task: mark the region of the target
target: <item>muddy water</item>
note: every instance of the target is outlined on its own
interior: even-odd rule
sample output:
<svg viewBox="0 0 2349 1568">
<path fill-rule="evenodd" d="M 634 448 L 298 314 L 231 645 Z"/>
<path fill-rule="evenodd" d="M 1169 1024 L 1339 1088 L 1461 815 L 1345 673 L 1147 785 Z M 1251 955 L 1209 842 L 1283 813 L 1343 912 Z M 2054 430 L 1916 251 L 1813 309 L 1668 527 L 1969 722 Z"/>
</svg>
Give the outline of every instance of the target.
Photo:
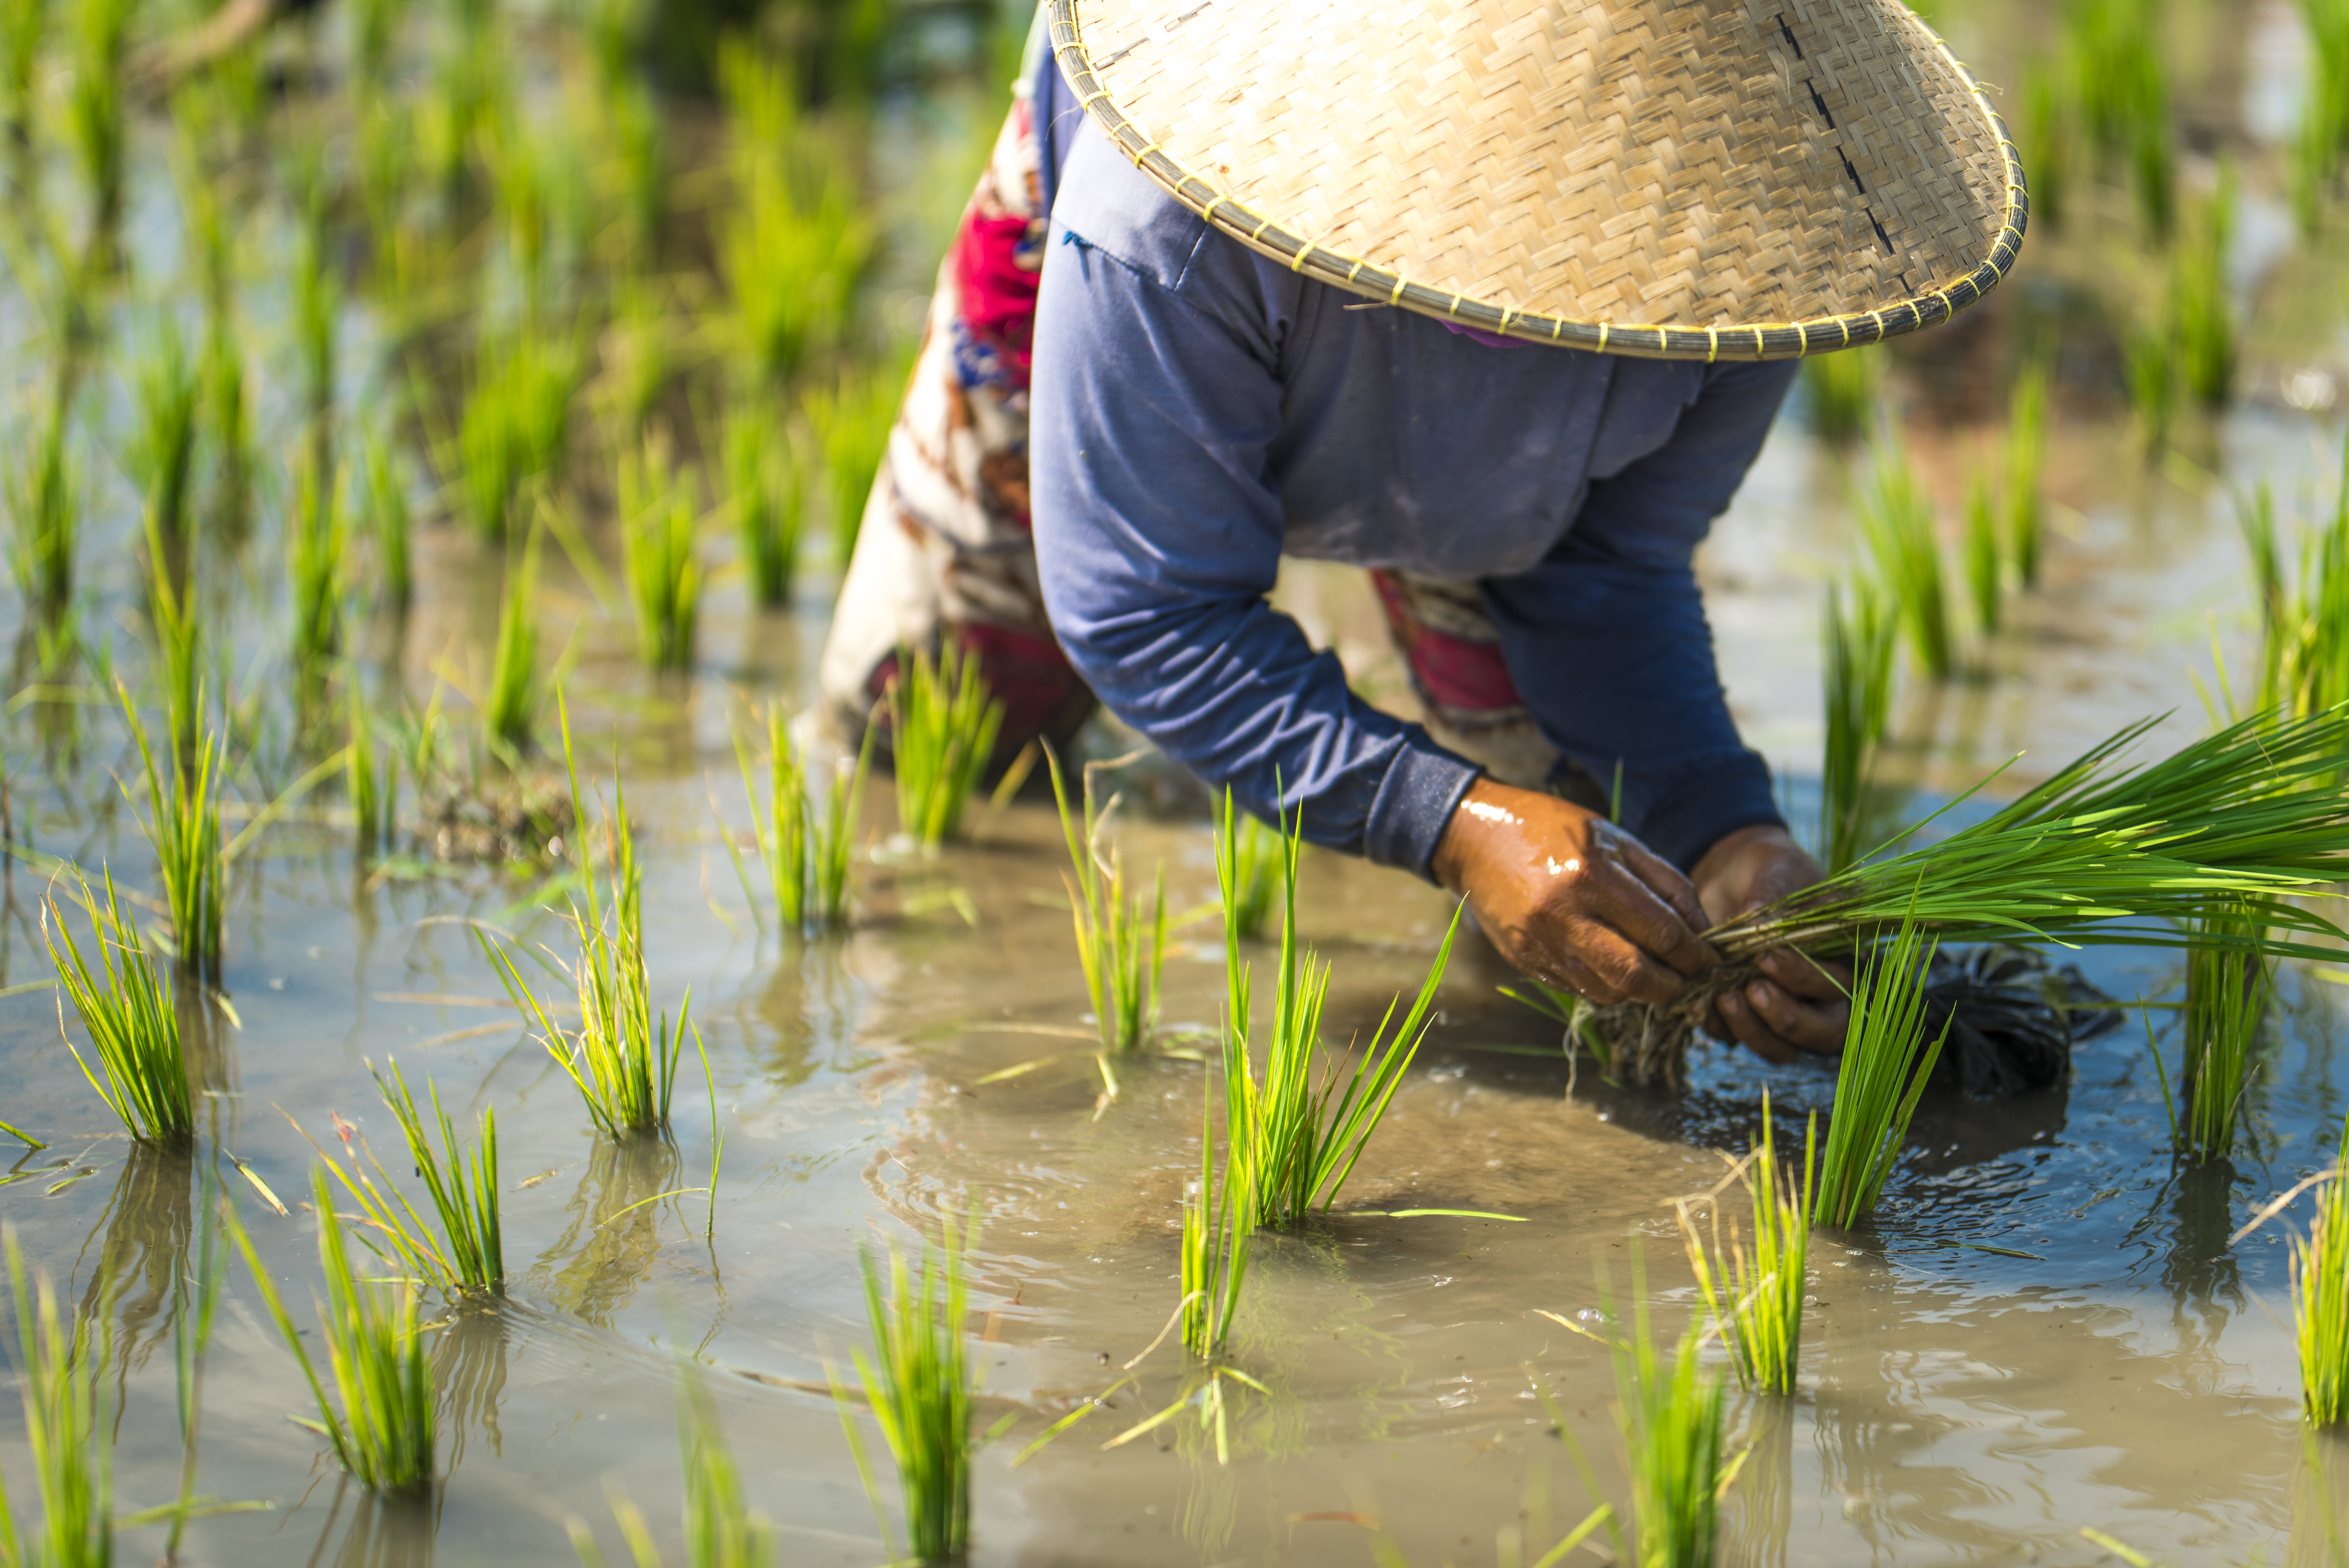
<svg viewBox="0 0 2349 1568">
<path fill-rule="evenodd" d="M 1230 1463 L 1186 1420 L 1107 1452 L 1102 1444 L 1187 1391 L 1181 1357 L 1163 1346 L 1088 1419 L 1016 1468 L 1011 1460 L 1052 1420 L 1115 1386 L 1174 1307 L 1179 1195 L 1195 1160 L 1203 1069 L 1177 1055 L 1132 1063 L 1109 1106 L 1081 1054 L 990 1084 L 991 1073 L 1075 1049 L 1086 1011 L 1061 895 L 1057 829 L 1032 805 L 981 816 L 978 841 L 927 864 L 877 854 L 860 869 L 867 915 L 846 939 L 803 945 L 762 934 L 715 834 L 745 820 L 727 734 L 734 691 L 804 699 L 830 585 L 812 577 L 792 616 L 756 617 L 721 578 L 690 687 L 648 685 L 584 584 L 549 560 L 547 644 L 582 630 L 571 690 L 591 756 L 621 755 L 646 847 L 651 968 L 665 1002 L 691 1001 L 712 1056 L 722 1159 L 709 1205 L 710 1108 L 688 1080 L 673 1142 L 620 1148 L 594 1139 L 572 1087 L 515 1022 L 459 915 L 560 942 L 530 870 L 353 866 L 328 799 L 271 831 L 239 866 L 224 981 L 235 1017 L 191 1003 L 206 1134 L 195 1161 L 140 1154 L 115 1133 L 62 1046 L 50 994 L 0 996 L 0 1109 L 55 1143 L 0 1191 L 0 1214 L 110 1344 L 123 1506 L 161 1502 L 179 1480 L 170 1325 L 210 1181 L 226 1185 L 301 1315 L 315 1272 L 308 1217 L 266 1214 L 223 1152 L 297 1202 L 333 1116 L 391 1142 L 364 1065 L 397 1059 L 464 1119 L 494 1106 L 502 1137 L 510 1304 L 436 1328 L 447 1482 L 428 1507 L 381 1509 L 345 1484 L 298 1414 L 306 1396 L 249 1282 L 233 1280 L 204 1382 L 200 1491 L 273 1506 L 193 1525 L 185 1558 L 219 1563 L 567 1563 L 566 1518 L 607 1522 L 614 1492 L 644 1506 L 670 1546 L 680 1481 L 670 1402 L 675 1357 L 701 1360 L 758 1503 L 781 1525 L 787 1563 L 871 1564 L 881 1541 L 823 1383 L 864 1336 L 857 1256 L 975 1212 L 974 1315 L 987 1421 L 1015 1418 L 978 1465 L 977 1556 L 999 1563 L 1369 1563 L 1363 1520 L 1381 1519 L 1413 1563 L 1494 1563 L 1519 1539 L 1537 1552 L 1593 1504 L 1537 1389 L 1547 1391 L 1619 1507 L 1604 1354 L 1538 1312 L 1580 1320 L 1642 1272 L 1661 1334 L 1676 1334 L 1693 1306 L 1668 1200 L 1711 1185 L 1773 1096 L 1782 1143 L 1831 1095 L 1826 1073 L 1706 1049 L 1679 1098 L 1569 1082 L 1551 1028 L 1495 995 L 1490 960 L 1464 950 L 1422 1059 L 1327 1228 L 1263 1243 L 1238 1333 L 1238 1362 L 1270 1389 L 1235 1405 Z M 1801 1395 L 1736 1405 L 1729 1561 L 1759 1563 L 2094 1562 L 2087 1525 L 2171 1563 L 2331 1562 L 2329 1488 L 2305 1466 L 2279 1228 L 2228 1242 L 2254 1206 L 2325 1161 L 2345 1109 L 2338 986 L 2294 973 L 2254 1107 L 2255 1145 L 2231 1170 L 2173 1172 L 2160 1095 L 2135 1024 L 2082 1047 L 2067 1088 L 2002 1106 L 1929 1105 L 1872 1233 L 1816 1243 Z M 2275 196 L 2250 181 L 2235 273 L 2256 318 L 2242 407 L 2146 472 L 2095 335 L 2064 353 L 2048 582 L 1951 687 L 1903 694 L 1894 771 L 1930 799 L 2020 752 L 2019 781 L 2127 719 L 2175 709 L 2167 737 L 2196 733 L 2214 643 L 2240 672 L 2249 632 L 2231 487 L 2264 476 L 2292 518 L 2325 497 L 2339 460 L 2339 266 L 2278 245 Z M 1817 589 L 1852 553 L 1846 465 L 1788 416 L 1702 560 L 1730 696 L 1804 819 L 1817 746 Z M 2130 263 L 2091 223 L 2034 247 L 2011 289 L 1901 363 L 1918 459 L 1952 504 L 1996 405 L 1983 391 L 2021 308 L 2085 309 Z M 125 738 L 85 676 L 81 701 L 25 704 L 0 721 L 16 830 L 43 850 L 150 887 L 150 858 L 119 801 Z M 1303 930 L 1337 967 L 1330 1037 L 1365 1031 L 1429 962 L 1449 909 L 1433 891 L 1332 857 L 1308 859 Z M 404 638 L 367 629 L 368 665 L 415 693 L 486 664 L 492 573 L 452 528 L 419 535 L 420 606 Z M 2291 7 L 2266 4 L 2199 55 L 2191 101 L 2259 138 L 2300 76 Z M 246 688 L 276 680 L 285 600 L 266 494 L 252 550 L 206 565 L 204 593 Z M 1309 568 L 1284 582 L 1284 599 L 1379 701 L 1410 703 L 1359 578 Z M 129 490 L 100 461 L 84 556 L 91 629 L 138 670 Z M 1162 809 L 1124 830 L 1130 862 L 1164 861 L 1176 909 L 1212 898 L 1207 835 L 1173 780 L 1146 771 L 1135 788 Z M 1203 920 L 1168 961 L 1164 1024 L 1177 1048 L 1221 1004 L 1221 944 Z M 0 983 L 40 980 L 36 872 L 18 864 L 0 894 Z M 2174 999 L 2176 969 L 2162 954 L 2102 951 L 2085 963 L 2116 996 Z M 170 215 L 134 199 L 131 226 L 147 276 L 171 274 Z M 1413 1206 L 1492 1210 L 1519 1222 L 1370 1215 Z M 363 387 L 370 328 L 357 306 L 343 346 Z M 21 1430 L 0 1421 L 0 1473 L 27 1474 Z M 33 341 L 13 300 L 0 325 L 11 354 Z M 264 393 L 264 424 L 286 436 L 283 393 Z M 121 388 L 98 385 L 99 421 L 119 420 Z"/>
</svg>

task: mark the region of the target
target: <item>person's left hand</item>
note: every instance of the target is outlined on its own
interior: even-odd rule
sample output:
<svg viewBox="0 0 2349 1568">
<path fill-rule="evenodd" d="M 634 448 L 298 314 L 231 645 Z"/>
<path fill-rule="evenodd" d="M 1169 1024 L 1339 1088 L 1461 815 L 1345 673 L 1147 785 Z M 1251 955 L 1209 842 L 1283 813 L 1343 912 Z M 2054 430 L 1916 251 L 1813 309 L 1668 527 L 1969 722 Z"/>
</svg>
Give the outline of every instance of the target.
<svg viewBox="0 0 2349 1568">
<path fill-rule="evenodd" d="M 1849 1010 L 1845 990 L 1852 977 L 1842 966 L 1826 966 L 1789 949 L 1775 949 L 1759 957 L 1762 975 L 1742 987 L 1725 990 L 1716 998 L 1710 1033 L 1724 1039 L 1733 1037 L 1767 1061 L 1791 1063 L 1799 1050 L 1832 1056 L 1842 1049 Z M 1716 925 L 1816 883 L 1825 875 L 1816 861 L 1780 826 L 1756 826 L 1734 830 L 1714 843 L 1699 861 L 1691 876 L 1707 918 Z"/>
</svg>

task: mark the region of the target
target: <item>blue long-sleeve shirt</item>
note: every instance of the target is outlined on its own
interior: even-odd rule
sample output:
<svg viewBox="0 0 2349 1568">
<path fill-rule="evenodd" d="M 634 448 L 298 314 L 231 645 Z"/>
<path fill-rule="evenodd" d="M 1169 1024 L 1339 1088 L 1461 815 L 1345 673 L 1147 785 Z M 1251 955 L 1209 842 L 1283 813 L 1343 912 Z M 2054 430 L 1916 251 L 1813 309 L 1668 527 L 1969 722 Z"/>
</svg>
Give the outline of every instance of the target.
<svg viewBox="0 0 2349 1568">
<path fill-rule="evenodd" d="M 1294 622 L 1267 603 L 1283 553 L 1480 581 L 1518 693 L 1546 738 L 1598 779 L 1621 775 L 1624 825 L 1684 869 L 1732 829 L 1778 820 L 1765 765 L 1739 740 L 1716 670 L 1692 555 L 1754 461 L 1794 372 L 1791 364 L 1717 366 L 1627 359 L 1533 345 L 1491 347 L 1412 313 L 1375 306 L 1257 256 L 1164 194 L 1083 121 L 1048 59 L 1036 96 L 1053 216 L 1036 325 L 1030 444 L 1032 515 L 1045 603 L 1062 647 L 1104 703 L 1173 758 L 1257 813 L 1298 812 L 1307 839 L 1423 874 L 1475 767 L 1351 694 L 1335 654 L 1314 651 Z"/>
</svg>

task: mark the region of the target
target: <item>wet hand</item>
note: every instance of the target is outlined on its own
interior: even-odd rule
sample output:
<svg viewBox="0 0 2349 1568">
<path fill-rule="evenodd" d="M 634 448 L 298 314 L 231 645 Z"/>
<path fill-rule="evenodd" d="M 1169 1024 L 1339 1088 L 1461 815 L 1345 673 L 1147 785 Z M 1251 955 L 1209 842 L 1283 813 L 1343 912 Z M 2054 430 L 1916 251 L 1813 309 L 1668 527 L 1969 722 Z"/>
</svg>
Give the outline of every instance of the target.
<svg viewBox="0 0 2349 1568">
<path fill-rule="evenodd" d="M 1842 1050 L 1849 1008 L 1845 988 L 1852 983 L 1849 971 L 1842 965 L 1825 965 L 1788 949 L 1775 949 L 1760 956 L 1761 976 L 1716 998 L 1710 1032 L 1717 1038 L 1739 1040 L 1764 1059 L 1782 1064 L 1793 1061 L 1800 1050 L 1833 1056 Z M 1818 882 L 1825 873 L 1782 827 L 1758 826 L 1734 831 L 1716 842 L 1697 863 L 1692 877 L 1709 923 L 1721 923 Z"/>
<path fill-rule="evenodd" d="M 1662 1006 L 1680 995 L 1686 979 L 1717 968 L 1720 957 L 1698 934 L 1706 923 L 1696 888 L 1626 831 L 1597 814 L 1548 795 L 1480 779 L 1455 810 L 1431 866 L 1439 882 L 1469 899 L 1481 927 L 1506 960 L 1527 975 L 1601 1005 L 1634 998 Z"/>
</svg>

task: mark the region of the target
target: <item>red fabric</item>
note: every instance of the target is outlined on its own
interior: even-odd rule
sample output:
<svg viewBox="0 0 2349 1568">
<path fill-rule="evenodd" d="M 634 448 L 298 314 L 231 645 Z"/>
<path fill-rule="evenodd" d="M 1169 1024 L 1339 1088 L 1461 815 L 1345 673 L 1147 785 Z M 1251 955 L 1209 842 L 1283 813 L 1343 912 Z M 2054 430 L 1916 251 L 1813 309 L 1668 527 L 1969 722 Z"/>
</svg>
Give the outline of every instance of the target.
<svg viewBox="0 0 2349 1568">
<path fill-rule="evenodd" d="M 1370 574 L 1378 592 L 1394 637 L 1425 700 L 1461 714 L 1521 708 L 1522 701 L 1496 643 L 1469 639 L 1429 626 L 1413 614 L 1408 594 L 1388 572 L 1373 570 Z"/>
<path fill-rule="evenodd" d="M 1030 220 L 1018 214 L 986 214 L 975 209 L 967 212 L 954 245 L 954 273 L 961 321 L 974 341 L 999 355 L 1005 377 L 1023 391 L 1029 384 L 1032 355 L 1032 340 L 1040 273 L 1020 263 L 1019 251 L 1029 239 Z"/>
</svg>

